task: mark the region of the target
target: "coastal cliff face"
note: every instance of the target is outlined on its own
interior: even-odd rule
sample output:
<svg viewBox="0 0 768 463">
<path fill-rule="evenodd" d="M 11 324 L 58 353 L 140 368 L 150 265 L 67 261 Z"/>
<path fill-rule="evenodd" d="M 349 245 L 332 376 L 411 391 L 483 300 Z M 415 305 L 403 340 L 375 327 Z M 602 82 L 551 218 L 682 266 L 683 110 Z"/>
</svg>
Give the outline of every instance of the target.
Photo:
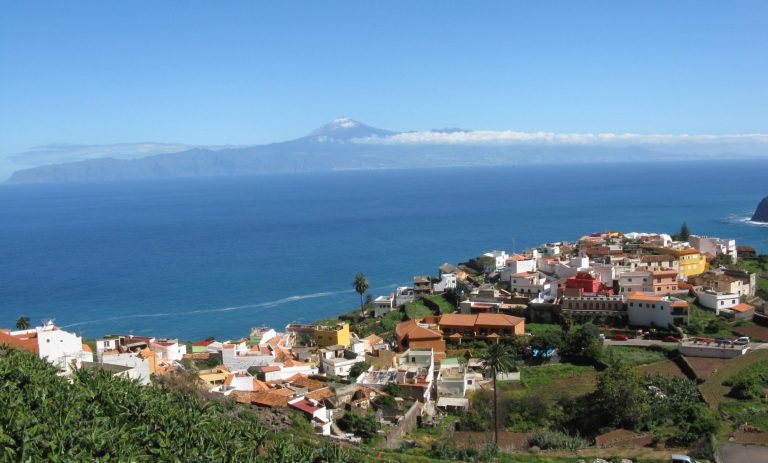
<svg viewBox="0 0 768 463">
<path fill-rule="evenodd" d="M 768 222 L 768 197 L 765 197 L 759 204 L 756 211 L 750 221 L 761 222 Z"/>
</svg>

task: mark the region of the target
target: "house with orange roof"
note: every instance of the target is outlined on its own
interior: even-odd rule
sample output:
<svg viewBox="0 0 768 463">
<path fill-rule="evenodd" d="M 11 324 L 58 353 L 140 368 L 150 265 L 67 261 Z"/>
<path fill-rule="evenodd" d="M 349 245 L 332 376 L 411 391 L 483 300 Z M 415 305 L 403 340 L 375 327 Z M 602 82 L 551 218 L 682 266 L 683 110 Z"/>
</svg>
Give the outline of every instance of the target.
<svg viewBox="0 0 768 463">
<path fill-rule="evenodd" d="M 293 399 L 292 394 L 281 393 L 284 391 L 270 389 L 267 391 L 256 391 L 252 392 L 246 391 L 233 391 L 231 395 L 236 399 L 238 403 L 249 404 L 269 408 L 284 408 L 288 406 L 288 402 Z"/>
<path fill-rule="evenodd" d="M 633 292 L 627 298 L 627 308 L 628 324 L 635 326 L 640 326 L 666 328 L 671 325 L 676 326 L 687 325 L 689 321 L 689 307 L 686 301 L 669 296 L 650 295 L 640 292 Z"/>
<path fill-rule="evenodd" d="M 439 327 L 435 324 L 421 323 L 414 320 L 410 320 L 399 323 L 395 328 L 395 333 L 399 351 L 403 351 L 410 347 L 428 347 L 440 352 L 444 352 L 446 347 L 442 332 L 439 331 Z"/>
<path fill-rule="evenodd" d="M 73 333 L 69 333 L 54 325 L 52 321 L 47 321 L 41 326 L 31 329 L 13 331 L 9 329 L 0 329 L 0 344 L 7 344 L 13 347 L 28 351 L 47 361 L 60 369 L 65 374 L 71 373 L 73 367 L 78 367 L 84 362 L 93 362 L 93 354 L 90 348 L 84 344 L 82 338 Z"/>
<path fill-rule="evenodd" d="M 525 319 L 505 314 L 493 313 L 481 313 L 479 314 L 445 314 L 440 317 L 438 323 L 440 330 L 448 340 L 460 342 L 465 339 L 483 339 L 495 342 L 502 338 L 508 338 L 517 335 L 525 335 Z"/>
<path fill-rule="evenodd" d="M 754 317 L 755 311 L 755 307 L 747 303 L 741 303 L 734 306 L 729 310 L 723 311 L 722 310 L 721 314 L 728 318 L 740 320 L 750 320 Z"/>
</svg>

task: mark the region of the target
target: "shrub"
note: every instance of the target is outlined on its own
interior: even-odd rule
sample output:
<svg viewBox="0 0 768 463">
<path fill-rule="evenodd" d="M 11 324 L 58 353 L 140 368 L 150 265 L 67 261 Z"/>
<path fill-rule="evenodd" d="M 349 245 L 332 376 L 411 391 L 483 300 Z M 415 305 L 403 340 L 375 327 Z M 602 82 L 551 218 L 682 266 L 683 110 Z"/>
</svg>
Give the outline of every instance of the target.
<svg viewBox="0 0 768 463">
<path fill-rule="evenodd" d="M 376 436 L 378 428 L 376 421 L 373 415 L 369 414 L 362 416 L 350 412 L 347 413 L 337 421 L 337 425 L 344 431 L 353 433 L 367 441 Z"/>
<path fill-rule="evenodd" d="M 553 449 L 576 450 L 589 446 L 589 442 L 578 436 L 572 436 L 559 431 L 546 431 L 538 431 L 532 434 L 529 439 L 529 446 L 536 446 L 543 450 Z"/>
</svg>

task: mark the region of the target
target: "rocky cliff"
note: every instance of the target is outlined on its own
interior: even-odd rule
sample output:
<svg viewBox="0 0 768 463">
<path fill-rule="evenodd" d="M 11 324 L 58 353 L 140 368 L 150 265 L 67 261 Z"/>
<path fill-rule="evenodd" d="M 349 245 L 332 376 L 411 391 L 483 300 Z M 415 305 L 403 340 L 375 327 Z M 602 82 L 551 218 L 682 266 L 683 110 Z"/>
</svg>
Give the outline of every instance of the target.
<svg viewBox="0 0 768 463">
<path fill-rule="evenodd" d="M 751 221 L 760 222 L 768 222 L 768 197 L 765 197 L 759 204 L 754 214 L 751 219 Z"/>
</svg>

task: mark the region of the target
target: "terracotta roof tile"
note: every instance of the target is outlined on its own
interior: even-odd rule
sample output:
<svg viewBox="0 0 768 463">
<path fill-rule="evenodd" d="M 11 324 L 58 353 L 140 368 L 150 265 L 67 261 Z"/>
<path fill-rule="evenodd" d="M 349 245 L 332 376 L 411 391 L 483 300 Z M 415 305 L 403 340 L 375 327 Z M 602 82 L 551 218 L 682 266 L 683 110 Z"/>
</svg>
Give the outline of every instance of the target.
<svg viewBox="0 0 768 463">
<path fill-rule="evenodd" d="M 754 306 L 751 305 L 746 303 L 740 303 L 730 309 L 739 312 L 745 312 L 754 309 Z"/>
</svg>

